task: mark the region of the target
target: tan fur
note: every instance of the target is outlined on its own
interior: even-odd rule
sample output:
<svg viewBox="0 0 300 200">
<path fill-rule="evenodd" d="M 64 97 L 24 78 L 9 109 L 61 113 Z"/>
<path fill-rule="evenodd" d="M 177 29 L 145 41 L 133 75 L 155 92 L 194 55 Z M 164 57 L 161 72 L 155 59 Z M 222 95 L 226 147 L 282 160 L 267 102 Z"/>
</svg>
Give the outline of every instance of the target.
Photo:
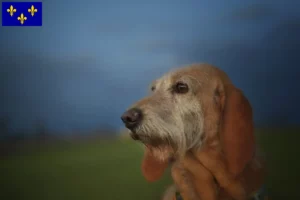
<svg viewBox="0 0 300 200">
<path fill-rule="evenodd" d="M 149 96 L 141 100 L 131 107 L 142 109 L 144 116 L 143 121 L 135 131 L 146 146 L 145 157 L 142 166 L 143 172 L 147 180 L 154 181 L 159 178 L 168 164 L 170 157 L 175 160 L 172 165 L 172 176 L 178 189 L 185 200 L 195 200 L 202 199 L 206 200 L 229 199 L 245 200 L 249 194 L 260 187 L 263 181 L 263 166 L 255 153 L 255 140 L 253 132 L 253 123 L 251 106 L 243 93 L 232 84 L 228 76 L 221 70 L 208 64 L 195 64 L 172 71 L 155 81 L 150 87 L 155 89 Z M 183 94 L 174 93 L 173 89 L 177 82 L 182 82 L 188 85 L 189 91 Z M 168 191 L 165 200 L 171 196 Z"/>
</svg>

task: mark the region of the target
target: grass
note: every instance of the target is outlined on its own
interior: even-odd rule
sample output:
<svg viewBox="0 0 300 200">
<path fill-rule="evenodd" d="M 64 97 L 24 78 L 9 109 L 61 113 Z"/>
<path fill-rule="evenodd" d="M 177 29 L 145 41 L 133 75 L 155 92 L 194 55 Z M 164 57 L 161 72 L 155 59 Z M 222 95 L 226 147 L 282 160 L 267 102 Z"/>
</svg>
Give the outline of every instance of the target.
<svg viewBox="0 0 300 200">
<path fill-rule="evenodd" d="M 296 200 L 300 199 L 300 191 L 298 187 L 300 179 L 300 143 L 299 145 L 300 137 L 300 129 L 277 129 L 272 130 L 268 129 L 269 130 L 262 130 L 258 131 L 258 141 L 261 148 L 266 155 L 268 173 L 267 178 L 267 185 L 270 195 L 275 199 L 282 200 L 283 199 Z"/>
<path fill-rule="evenodd" d="M 15 156 L 1 161 L 0 168 L 0 199 L 16 199 L 45 200 L 77 200 L 110 199 L 108 200 L 121 199 L 158 199 L 167 185 L 170 181 L 167 176 L 157 183 L 153 184 L 147 183 L 142 176 L 140 170 L 141 159 L 143 154 L 141 146 L 129 141 L 111 141 L 107 140 L 83 144 L 70 144 L 58 145 L 36 152 L 19 156 Z"/>
<path fill-rule="evenodd" d="M 77 200 L 94 200 L 98 199 L 121 200 L 159 200 L 164 190 L 171 182 L 168 172 L 161 180 L 156 183 L 147 183 L 141 175 L 140 166 L 141 160 L 143 153 L 141 147 L 137 144 L 133 142 L 124 140 L 120 141 L 103 140 L 82 144 L 59 144 L 37 151 L 7 158 L 1 160 L 0 169 L 0 199 L 11 200 Z M 300 135 L 297 130 L 287 130 L 278 131 L 266 130 L 261 130 L 258 134 L 258 141 L 264 152 L 266 152 L 269 172 L 268 176 L 267 185 L 273 199 L 300 199 L 298 184 L 300 176 L 300 162 L 298 158 L 300 151 L 299 145 Z"/>
</svg>

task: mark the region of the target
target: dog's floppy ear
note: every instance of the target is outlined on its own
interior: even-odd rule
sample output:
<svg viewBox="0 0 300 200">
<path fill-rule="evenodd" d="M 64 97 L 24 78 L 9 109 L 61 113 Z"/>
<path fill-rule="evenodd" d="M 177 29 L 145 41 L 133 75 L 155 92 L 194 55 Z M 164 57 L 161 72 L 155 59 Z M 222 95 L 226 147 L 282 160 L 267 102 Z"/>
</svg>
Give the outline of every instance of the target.
<svg viewBox="0 0 300 200">
<path fill-rule="evenodd" d="M 165 170 L 168 166 L 169 165 L 169 161 L 162 161 L 158 159 L 152 154 L 151 149 L 150 147 L 146 147 L 145 150 L 144 157 L 142 163 L 142 172 L 144 176 L 147 181 L 152 182 L 156 181 L 161 178 Z"/>
<path fill-rule="evenodd" d="M 255 143 L 254 133 L 254 129 L 252 113 L 252 109 L 249 102 L 240 90 L 231 85 L 225 87 L 225 97 L 222 102 L 223 102 L 223 112 L 220 135 L 221 142 L 223 151 L 225 155 L 227 161 L 227 165 L 231 173 L 236 176 L 242 172 L 247 164 L 253 157 L 255 149 L 254 143 Z"/>
</svg>

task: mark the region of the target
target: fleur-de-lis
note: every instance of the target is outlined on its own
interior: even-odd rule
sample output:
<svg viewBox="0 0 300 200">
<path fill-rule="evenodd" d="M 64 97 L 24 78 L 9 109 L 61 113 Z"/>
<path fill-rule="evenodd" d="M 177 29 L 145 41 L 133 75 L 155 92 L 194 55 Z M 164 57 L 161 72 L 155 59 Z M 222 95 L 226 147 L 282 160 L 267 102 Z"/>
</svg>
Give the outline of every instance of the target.
<svg viewBox="0 0 300 200">
<path fill-rule="evenodd" d="M 34 6 L 33 4 L 31 7 L 31 8 L 28 9 L 28 12 L 31 13 L 32 16 L 34 16 L 34 14 L 38 11 Z"/>
<path fill-rule="evenodd" d="M 13 14 L 17 11 L 12 5 L 8 8 L 10 9 L 7 9 L 7 12 L 11 15 L 9 16 L 13 16 Z"/>
<path fill-rule="evenodd" d="M 27 17 L 23 15 L 25 14 L 21 13 L 21 15 L 17 18 L 23 26 L 25 20 L 27 20 Z"/>
</svg>

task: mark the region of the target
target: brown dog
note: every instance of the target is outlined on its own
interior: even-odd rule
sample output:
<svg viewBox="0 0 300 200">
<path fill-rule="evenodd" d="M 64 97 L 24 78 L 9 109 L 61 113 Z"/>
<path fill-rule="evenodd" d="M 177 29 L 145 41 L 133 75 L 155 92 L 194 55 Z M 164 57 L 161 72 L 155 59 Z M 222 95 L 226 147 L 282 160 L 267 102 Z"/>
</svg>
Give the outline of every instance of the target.
<svg viewBox="0 0 300 200">
<path fill-rule="evenodd" d="M 122 119 L 128 129 L 130 129 L 132 138 L 141 141 L 146 146 L 144 159 L 142 165 L 143 174 L 148 181 L 155 181 L 160 178 L 172 159 L 172 174 L 175 184 L 166 194 L 164 199 L 174 199 L 175 192 L 179 191 L 184 200 L 192 200 L 201 199 L 205 200 L 230 199 L 245 200 L 251 198 L 251 194 L 260 189 L 263 183 L 264 172 L 262 163 L 257 157 L 253 127 L 252 110 L 248 101 L 241 91 L 234 86 L 226 74 L 219 69 L 207 64 L 197 64 L 178 69 L 170 72 L 154 82 L 151 87 L 151 95 L 139 101 L 135 104 L 122 115 Z"/>
</svg>

